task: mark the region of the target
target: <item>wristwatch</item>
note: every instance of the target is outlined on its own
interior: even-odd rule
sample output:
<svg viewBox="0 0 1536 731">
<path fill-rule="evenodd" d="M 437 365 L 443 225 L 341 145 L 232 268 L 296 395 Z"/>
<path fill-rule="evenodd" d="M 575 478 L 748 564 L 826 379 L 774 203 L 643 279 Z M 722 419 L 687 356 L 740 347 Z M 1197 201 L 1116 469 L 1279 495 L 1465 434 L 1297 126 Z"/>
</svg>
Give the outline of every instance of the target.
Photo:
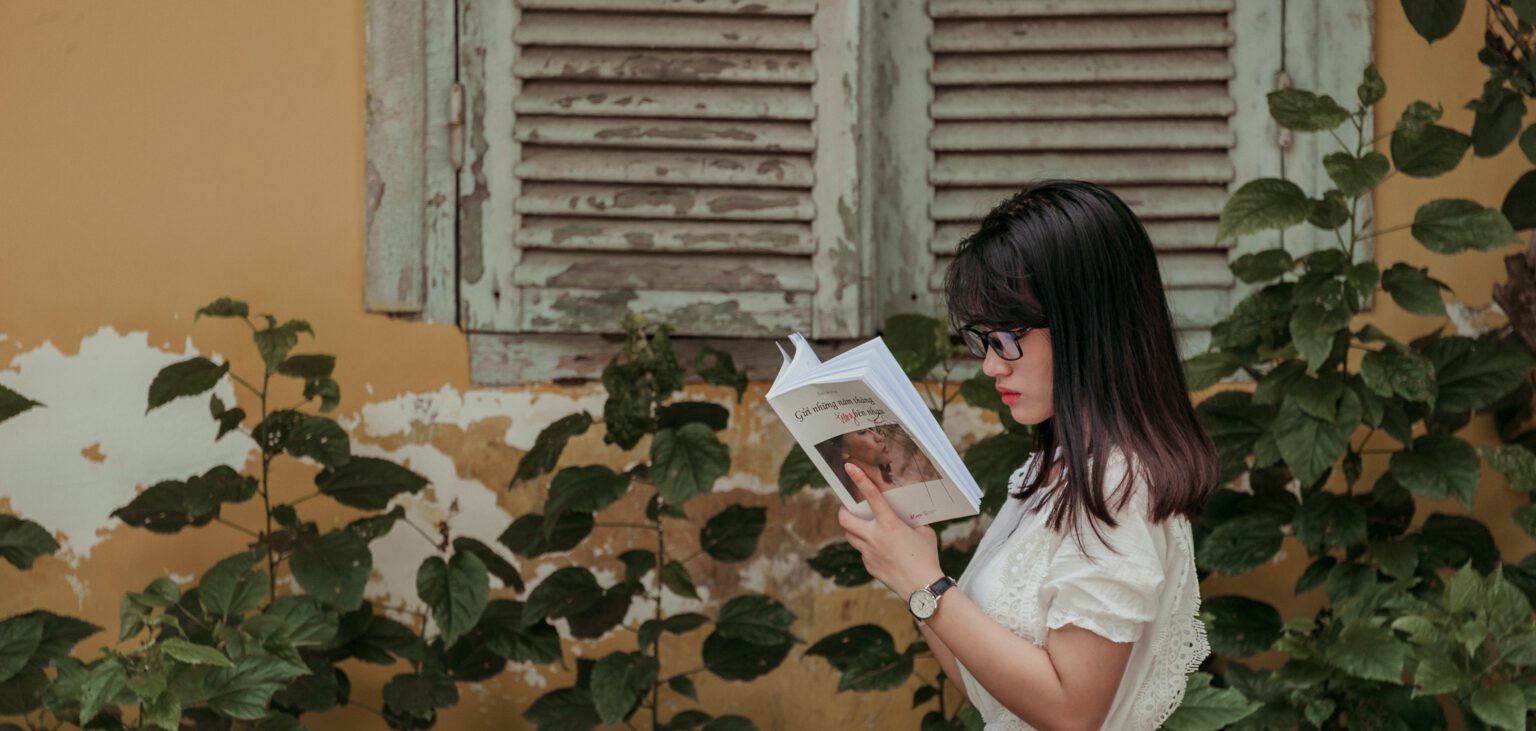
<svg viewBox="0 0 1536 731">
<path fill-rule="evenodd" d="M 932 617 L 936 612 L 939 600 L 943 593 L 956 585 L 955 581 L 947 576 L 942 577 L 926 587 L 919 588 L 910 595 L 908 605 L 910 613 L 919 621 L 925 621 Z"/>
</svg>

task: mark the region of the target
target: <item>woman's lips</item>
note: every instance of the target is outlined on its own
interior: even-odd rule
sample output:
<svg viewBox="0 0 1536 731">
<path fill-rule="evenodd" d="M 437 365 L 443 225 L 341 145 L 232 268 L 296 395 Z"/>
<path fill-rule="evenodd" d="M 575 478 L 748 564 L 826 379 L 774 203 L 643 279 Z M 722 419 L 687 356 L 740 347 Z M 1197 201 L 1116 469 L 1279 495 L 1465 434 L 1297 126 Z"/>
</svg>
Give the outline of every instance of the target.
<svg viewBox="0 0 1536 731">
<path fill-rule="evenodd" d="M 1012 405 L 1019 397 L 1019 393 L 1017 392 L 999 388 L 998 391 L 1002 401 L 1006 405 Z"/>
</svg>

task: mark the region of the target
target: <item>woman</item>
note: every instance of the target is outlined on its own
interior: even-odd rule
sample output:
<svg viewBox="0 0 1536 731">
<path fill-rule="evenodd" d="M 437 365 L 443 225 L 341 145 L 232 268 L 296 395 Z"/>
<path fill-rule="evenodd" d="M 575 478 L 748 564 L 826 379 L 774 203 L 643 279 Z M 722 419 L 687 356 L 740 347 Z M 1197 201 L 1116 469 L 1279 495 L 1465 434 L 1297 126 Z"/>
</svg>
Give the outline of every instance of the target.
<svg viewBox="0 0 1536 731">
<path fill-rule="evenodd" d="M 964 243 L 946 274 L 946 294 L 951 317 L 1018 422 L 1037 425 L 1035 453 L 1010 480 L 1010 498 L 991 523 L 958 586 L 943 577 L 931 528 L 908 529 L 856 468 L 847 470 L 870 502 L 876 518 L 868 522 L 842 510 L 840 522 L 871 574 L 908 601 L 922 633 L 949 677 L 957 679 L 992 730 L 1156 729 L 1181 702 L 1187 675 L 1210 653 L 1201 622 L 1190 526 L 1219 480 L 1217 457 L 1191 406 L 1153 248 L 1140 222 L 1117 196 L 1093 184 L 1050 180 L 1026 189 L 993 209 Z"/>
<path fill-rule="evenodd" d="M 943 479 L 940 474 L 910 435 L 898 425 L 889 425 L 882 428 L 886 446 L 886 451 L 890 458 L 891 483 L 898 486 L 922 483 Z"/>
<path fill-rule="evenodd" d="M 885 439 L 876 426 L 847 432 L 817 444 L 817 449 L 828 464 L 843 480 L 844 486 L 857 501 L 861 493 L 844 471 L 845 465 L 853 465 L 866 475 L 876 489 L 882 493 L 895 487 L 890 468 L 890 456 L 886 448 Z"/>
</svg>

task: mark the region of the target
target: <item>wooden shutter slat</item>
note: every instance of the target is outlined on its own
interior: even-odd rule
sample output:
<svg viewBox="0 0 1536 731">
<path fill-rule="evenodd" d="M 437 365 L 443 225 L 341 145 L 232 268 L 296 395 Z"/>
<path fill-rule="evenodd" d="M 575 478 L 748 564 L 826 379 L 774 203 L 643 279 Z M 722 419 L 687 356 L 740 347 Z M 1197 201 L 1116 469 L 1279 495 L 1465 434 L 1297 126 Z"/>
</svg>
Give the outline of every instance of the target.
<svg viewBox="0 0 1536 731">
<path fill-rule="evenodd" d="M 1218 217 L 1227 195 L 1226 187 L 1222 185 L 1188 186 L 1178 185 L 1137 186 L 1120 185 L 1111 188 L 1140 218 L 1147 220 L 1179 218 Z M 977 221 L 998 203 L 1016 193 L 1020 186 L 993 188 L 945 188 L 936 192 L 931 216 L 937 221 Z"/>
<path fill-rule="evenodd" d="M 741 16 L 721 17 L 651 14 L 611 14 L 596 12 L 562 12 L 530 11 L 524 13 L 513 37 L 516 42 L 525 46 L 558 46 L 591 47 L 809 51 L 815 48 L 815 39 L 807 22 L 794 18 Z"/>
<path fill-rule="evenodd" d="M 1235 0 L 929 0 L 929 12 L 935 18 L 974 17 L 1039 17 L 1095 15 L 1135 15 L 1213 13 L 1226 13 L 1233 9 Z"/>
<path fill-rule="evenodd" d="M 788 221 L 812 221 L 816 210 L 808 191 L 789 189 L 732 189 L 665 186 L 609 186 L 528 181 L 517 201 L 516 209 L 519 214 L 662 219 Z"/>
<path fill-rule="evenodd" d="M 1170 289 L 1167 293 L 1170 308 L 1173 314 L 1174 324 L 1177 329 L 1209 329 L 1230 313 L 1230 289 L 1202 288 L 1200 289 Z"/>
<path fill-rule="evenodd" d="M 1066 119 L 1228 117 L 1235 109 L 1225 83 L 1159 85 L 1143 84 L 1132 85 L 1110 84 L 987 88 L 961 87 L 937 88 L 931 116 L 937 121 L 958 120 L 1061 120 Z"/>
<path fill-rule="evenodd" d="M 1161 252 L 1158 257 L 1170 306 L 1177 313 L 1176 299 L 1179 307 L 1193 302 L 1198 304 L 1190 319 L 1178 327 L 1209 327 L 1221 318 L 1219 313 L 1212 315 L 1214 304 L 1208 302 L 1210 293 L 1217 292 L 1225 295 L 1235 280 L 1229 269 L 1225 251 L 1205 252 Z M 953 253 L 937 255 L 935 268 L 930 274 L 929 288 L 936 291 L 943 289 L 945 272 L 954 258 Z M 1213 320 L 1207 321 L 1207 315 L 1215 316 Z"/>
<path fill-rule="evenodd" d="M 931 148 L 937 152 L 994 150 L 1001 151 L 1046 150 L 1159 149 L 1228 149 L 1235 143 L 1235 136 L 1225 120 L 1084 120 L 1067 123 L 1036 121 L 954 121 L 938 126 L 930 138 Z"/>
<path fill-rule="evenodd" d="M 515 168 L 515 174 L 525 180 L 646 184 L 811 188 L 814 177 L 809 157 L 802 155 L 760 155 L 690 151 L 643 151 L 617 150 L 595 155 L 589 151 L 571 148 L 529 146 L 524 148 L 522 158 Z"/>
<path fill-rule="evenodd" d="M 768 2 L 761 0 L 516 0 L 517 7 L 532 10 L 575 10 L 660 13 L 765 15 L 793 15 L 808 16 L 814 14 L 816 7 L 815 0 L 775 0 Z"/>
<path fill-rule="evenodd" d="M 699 83 L 703 82 L 744 83 L 809 84 L 815 81 L 815 72 L 805 53 L 708 53 L 677 51 L 616 50 L 566 47 L 532 47 L 517 60 L 513 70 L 516 77 L 527 79 L 593 80 L 621 80 L 645 82 Z"/>
<path fill-rule="evenodd" d="M 654 322 L 667 322 L 675 334 L 693 336 L 718 336 L 724 332 L 739 337 L 782 337 L 785 332 L 808 331 L 811 327 L 811 306 L 813 295 L 802 293 L 764 292 L 723 293 L 664 290 L 612 290 L 552 288 L 522 290 L 523 331 L 575 333 L 611 332 L 628 312 L 638 312 Z"/>
<path fill-rule="evenodd" d="M 1225 50 L 1192 49 L 1171 51 L 1139 52 L 1004 54 L 954 54 L 937 59 L 930 77 L 935 85 L 985 85 L 1043 83 L 1209 81 L 1223 81 L 1233 77 L 1235 70 Z"/>
<path fill-rule="evenodd" d="M 772 86 L 751 87 L 578 83 L 529 81 L 514 102 L 513 109 L 517 114 L 624 117 L 678 117 L 698 119 L 808 120 L 814 119 L 815 109 L 803 88 Z"/>
<path fill-rule="evenodd" d="M 785 255 L 809 255 L 816 249 L 809 225 L 800 223 L 673 221 L 528 216 L 516 236 L 517 246 L 526 249 L 598 250 L 617 251 L 774 253 Z"/>
<path fill-rule="evenodd" d="M 647 253 L 608 253 L 597 258 L 586 252 L 531 250 L 526 252 L 514 276 L 514 282 L 520 286 L 551 288 L 619 289 L 633 288 L 657 290 L 668 289 L 687 291 L 741 292 L 812 292 L 815 287 L 815 276 L 807 258 L 733 254 L 707 254 L 694 252 L 678 255 Z"/>
<path fill-rule="evenodd" d="M 1168 221 L 1150 220 L 1144 222 L 1144 227 L 1155 248 L 1161 251 L 1219 248 L 1216 242 L 1217 223 L 1213 220 L 1182 220 Z M 961 241 L 976 230 L 978 221 L 968 221 L 938 223 L 930 248 L 934 254 L 953 254 Z"/>
<path fill-rule="evenodd" d="M 1032 19 L 946 20 L 936 21 L 931 46 L 935 53 L 983 53 L 1033 51 L 1074 51 L 1083 52 L 1103 50 L 1194 48 L 1225 48 L 1233 44 L 1234 37 L 1223 14 L 1161 18 L 1086 17 L 1065 19 Z"/>
<path fill-rule="evenodd" d="M 1095 181 L 1101 184 L 1142 183 L 1226 183 L 1233 178 L 1233 167 L 1228 155 L 1221 152 L 1197 152 L 1175 153 L 1128 151 L 1124 152 L 1040 153 L 949 154 L 938 157 L 931 178 L 936 185 L 980 186 L 993 185 L 1021 185 L 1043 178 L 1075 178 Z"/>
<path fill-rule="evenodd" d="M 711 121 L 676 119 L 613 119 L 529 116 L 518 120 L 514 128 L 514 136 L 519 142 L 549 145 L 566 145 L 583 148 L 612 147 L 667 149 L 811 152 L 815 150 L 815 141 L 808 124 L 801 122 L 759 122 L 747 120 Z"/>
</svg>

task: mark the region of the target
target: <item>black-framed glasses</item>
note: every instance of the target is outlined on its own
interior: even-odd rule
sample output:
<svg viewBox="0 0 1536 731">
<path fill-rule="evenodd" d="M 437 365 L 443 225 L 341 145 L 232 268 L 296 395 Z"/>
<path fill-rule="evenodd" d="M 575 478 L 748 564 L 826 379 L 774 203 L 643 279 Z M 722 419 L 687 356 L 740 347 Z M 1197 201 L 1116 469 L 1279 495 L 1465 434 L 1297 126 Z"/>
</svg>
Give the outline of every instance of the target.
<svg viewBox="0 0 1536 731">
<path fill-rule="evenodd" d="M 1022 355 L 1022 350 L 1019 342 L 1027 333 L 1036 328 L 1030 327 L 1011 329 L 995 329 L 984 332 L 972 326 L 958 328 L 960 333 L 970 352 L 978 358 L 985 358 L 988 347 L 1005 360 L 1011 361 L 1019 359 Z"/>
</svg>

